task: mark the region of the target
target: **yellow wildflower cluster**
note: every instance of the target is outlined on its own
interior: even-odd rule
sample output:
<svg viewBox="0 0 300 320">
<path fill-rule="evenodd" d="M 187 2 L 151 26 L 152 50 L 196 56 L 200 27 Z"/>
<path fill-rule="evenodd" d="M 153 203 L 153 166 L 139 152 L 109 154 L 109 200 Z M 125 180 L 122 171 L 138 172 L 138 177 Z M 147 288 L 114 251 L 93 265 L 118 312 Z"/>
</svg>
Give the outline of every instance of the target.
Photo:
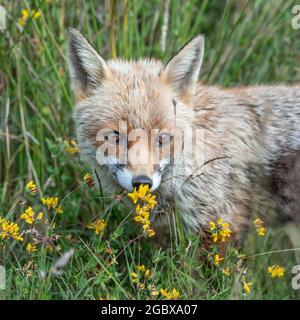
<svg viewBox="0 0 300 320">
<path fill-rule="evenodd" d="M 37 190 L 37 186 L 32 180 L 28 182 L 26 186 L 26 190 L 32 193 L 33 194 L 37 193 L 38 189 Z"/>
<path fill-rule="evenodd" d="M 148 279 L 152 277 L 152 271 L 150 269 L 146 269 L 144 265 L 140 265 L 142 266 L 137 266 L 138 271 L 140 271 L 140 278 Z M 131 272 L 131 278 L 132 282 L 137 282 L 139 277 L 137 273 L 135 272 Z"/>
<path fill-rule="evenodd" d="M 39 212 L 35 218 L 35 214 L 32 208 L 33 207 L 28 207 L 25 211 L 25 212 L 21 214 L 20 219 L 25 220 L 27 224 L 32 224 L 36 221 L 34 220 L 42 220 L 43 216 L 43 212 Z"/>
<path fill-rule="evenodd" d="M 139 290 L 143 290 L 147 289 L 148 290 L 150 295 L 153 296 L 157 296 L 159 295 L 159 291 L 157 289 L 155 284 L 153 284 L 149 283 L 150 279 L 152 278 L 153 274 L 152 270 L 147 268 L 143 264 L 141 265 L 137 265 L 136 268 L 138 272 L 131 272 L 130 277 L 132 282 L 137 284 L 137 289 Z"/>
<path fill-rule="evenodd" d="M 3 218 L 0 217 L 0 238 L 3 239 L 8 238 L 6 237 L 19 241 L 23 241 L 23 238 L 21 233 L 20 232 L 20 228 L 18 224 L 10 221 L 10 220 Z"/>
<path fill-rule="evenodd" d="M 216 223 L 214 222 L 210 222 L 210 230 L 212 235 L 213 241 L 214 242 L 218 242 L 216 241 L 220 240 L 223 242 L 225 242 L 227 237 L 228 239 L 231 235 L 230 224 L 222 221 L 224 220 L 220 218 L 219 218 Z"/>
<path fill-rule="evenodd" d="M 44 198 L 45 197 L 41 198 L 41 201 L 43 205 L 47 206 L 48 209 L 54 208 L 53 209 L 57 207 L 59 199 L 58 197 L 50 197 Z"/>
<path fill-rule="evenodd" d="M 143 265 L 138 265 L 137 268 L 138 271 L 147 279 L 151 278 L 153 274 L 151 270 L 150 269 L 146 269 L 145 265 L 141 264 Z"/>
<path fill-rule="evenodd" d="M 88 187 L 93 187 L 95 184 L 94 180 L 91 174 L 90 173 L 86 173 L 83 178 L 83 179 L 86 183 Z"/>
<path fill-rule="evenodd" d="M 251 287 L 253 283 L 251 282 L 246 282 L 246 279 L 243 275 L 242 280 L 242 282 L 245 293 L 250 293 L 251 291 Z"/>
<path fill-rule="evenodd" d="M 103 219 L 99 219 L 95 221 L 88 224 L 87 227 L 89 229 L 93 229 L 97 235 L 100 235 L 106 227 L 107 223 Z"/>
<path fill-rule="evenodd" d="M 70 154 L 73 155 L 80 152 L 80 150 L 75 140 L 71 140 L 69 141 L 64 141 L 65 147 L 65 151 Z"/>
<path fill-rule="evenodd" d="M 136 216 L 134 218 L 135 221 L 142 224 L 144 233 L 146 236 L 151 237 L 155 235 L 155 231 L 154 230 L 150 228 L 150 210 L 154 208 L 157 203 L 155 199 L 156 196 L 151 194 L 149 191 L 149 186 L 147 185 L 140 185 L 138 190 L 137 191 L 136 187 L 132 193 L 128 193 L 128 197 L 132 200 L 134 204 L 138 204 L 137 205 L 135 209 Z"/>
<path fill-rule="evenodd" d="M 36 245 L 29 243 L 28 243 L 26 247 L 26 250 L 28 253 L 32 253 L 37 251 Z"/>
<path fill-rule="evenodd" d="M 24 213 L 21 214 L 20 218 L 24 220 L 29 224 L 33 224 L 34 220 L 34 212 L 32 208 L 33 207 L 30 207 L 26 209 Z"/>
<path fill-rule="evenodd" d="M 160 289 L 160 292 L 161 296 L 168 300 L 172 300 L 171 299 L 175 300 L 180 296 L 179 291 L 175 288 L 173 288 L 172 292 L 171 292 L 166 289 Z"/>
<path fill-rule="evenodd" d="M 44 198 L 44 196 L 41 200 L 42 204 L 46 206 L 49 209 L 47 210 L 54 209 L 55 209 L 56 213 L 60 214 L 63 213 L 63 210 L 61 206 L 58 206 L 59 198 L 57 197 L 50 197 Z"/>
<path fill-rule="evenodd" d="M 221 261 L 225 259 L 223 258 L 222 258 L 217 254 L 216 254 L 213 259 L 214 260 L 214 264 L 217 266 L 219 266 Z"/>
<path fill-rule="evenodd" d="M 260 219 L 259 218 L 253 221 L 253 222 L 256 229 L 258 235 L 262 237 L 266 235 L 266 230 L 267 230 L 264 226 L 264 222 Z"/>
<path fill-rule="evenodd" d="M 22 9 L 21 12 L 21 16 L 18 21 L 18 25 L 21 27 L 24 26 L 29 17 L 31 16 L 35 19 L 37 19 L 41 16 L 41 12 L 38 10 L 34 10 L 30 13 L 27 9 Z"/>
<path fill-rule="evenodd" d="M 272 265 L 274 266 L 269 266 L 268 269 L 268 273 L 270 273 L 271 277 L 274 278 L 279 277 L 277 278 L 283 277 L 285 272 L 285 268 L 278 265 Z"/>
</svg>

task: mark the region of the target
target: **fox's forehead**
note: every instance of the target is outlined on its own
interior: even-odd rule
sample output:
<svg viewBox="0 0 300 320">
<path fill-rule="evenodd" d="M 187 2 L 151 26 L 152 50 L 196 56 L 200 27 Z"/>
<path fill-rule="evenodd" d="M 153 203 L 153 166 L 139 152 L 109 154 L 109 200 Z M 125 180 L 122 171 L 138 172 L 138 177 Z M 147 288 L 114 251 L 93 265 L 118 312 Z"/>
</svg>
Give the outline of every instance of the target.
<svg viewBox="0 0 300 320">
<path fill-rule="evenodd" d="M 126 121 L 131 128 L 154 128 L 161 129 L 167 126 L 169 127 L 172 120 L 173 122 L 174 112 L 172 98 L 171 94 L 166 86 L 159 76 L 163 66 L 161 62 L 156 60 L 144 60 L 132 61 L 112 60 L 107 63 L 112 76 L 104 82 L 99 98 L 98 102 L 102 106 L 98 106 L 107 110 L 103 112 L 109 117 L 108 121 Z"/>
</svg>

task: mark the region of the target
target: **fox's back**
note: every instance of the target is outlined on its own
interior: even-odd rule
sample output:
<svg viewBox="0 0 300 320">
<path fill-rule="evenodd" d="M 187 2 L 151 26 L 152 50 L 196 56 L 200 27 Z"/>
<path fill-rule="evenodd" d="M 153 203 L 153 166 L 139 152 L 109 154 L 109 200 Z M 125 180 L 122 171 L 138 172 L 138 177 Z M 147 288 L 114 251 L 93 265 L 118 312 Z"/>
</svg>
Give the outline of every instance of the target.
<svg viewBox="0 0 300 320">
<path fill-rule="evenodd" d="M 283 153 L 300 150 L 300 86 L 259 86 L 257 87 L 242 89 L 243 94 L 245 94 L 248 101 L 252 101 L 252 106 L 253 112 L 256 112 L 258 116 L 258 121 L 260 121 L 262 125 L 262 129 L 266 139 L 266 148 L 274 157 L 279 156 Z"/>
<path fill-rule="evenodd" d="M 210 112 L 215 121 L 217 115 L 220 119 L 230 117 L 229 121 L 235 126 L 233 122 L 240 122 L 245 124 L 251 122 L 252 125 L 257 124 L 257 130 L 265 140 L 265 147 L 268 152 L 274 156 L 282 154 L 284 152 L 300 150 L 300 86 L 263 86 L 247 87 L 223 89 L 218 87 L 208 87 L 199 85 L 196 95 L 195 104 L 195 108 L 201 125 L 206 126 L 202 119 L 210 120 Z"/>
</svg>

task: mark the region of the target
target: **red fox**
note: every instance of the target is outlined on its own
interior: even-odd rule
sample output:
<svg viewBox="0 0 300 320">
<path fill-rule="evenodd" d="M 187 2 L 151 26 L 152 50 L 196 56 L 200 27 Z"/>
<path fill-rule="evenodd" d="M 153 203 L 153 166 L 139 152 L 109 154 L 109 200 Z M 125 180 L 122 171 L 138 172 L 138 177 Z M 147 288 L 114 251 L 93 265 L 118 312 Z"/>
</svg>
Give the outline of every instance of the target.
<svg viewBox="0 0 300 320">
<path fill-rule="evenodd" d="M 264 86 L 229 88 L 207 86 L 197 82 L 203 58 L 204 46 L 204 37 L 199 35 L 192 39 L 165 64 L 155 59 L 126 60 L 118 59 L 105 61 L 77 30 L 69 29 L 68 58 L 72 87 L 76 101 L 74 116 L 79 144 L 82 156 L 99 174 L 102 186 L 112 193 L 124 189 L 129 191 L 143 184 L 148 184 L 162 208 L 172 207 L 175 203 L 186 225 L 198 232 L 205 230 L 209 221 L 224 218 L 238 232 L 257 216 L 300 219 L 300 86 Z"/>
</svg>

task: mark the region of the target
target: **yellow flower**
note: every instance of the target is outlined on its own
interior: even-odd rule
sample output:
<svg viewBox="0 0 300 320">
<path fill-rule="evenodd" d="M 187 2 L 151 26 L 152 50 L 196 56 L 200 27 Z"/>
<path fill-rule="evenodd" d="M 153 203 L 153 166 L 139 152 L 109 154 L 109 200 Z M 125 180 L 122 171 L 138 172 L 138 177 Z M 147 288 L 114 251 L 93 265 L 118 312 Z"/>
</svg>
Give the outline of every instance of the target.
<svg viewBox="0 0 300 320">
<path fill-rule="evenodd" d="M 4 240 L 6 237 L 19 241 L 23 241 L 23 238 L 20 232 L 20 228 L 18 224 L 11 221 L 7 219 L 3 218 L 0 217 L 0 238 Z"/>
<path fill-rule="evenodd" d="M 135 218 L 134 216 L 134 220 L 139 223 L 141 223 L 144 219 L 144 218 L 140 216 L 136 216 Z"/>
<path fill-rule="evenodd" d="M 222 225 L 223 221 L 223 219 L 222 218 L 218 218 L 217 220 L 217 224 L 220 225 Z"/>
<path fill-rule="evenodd" d="M 251 292 L 251 287 L 253 283 L 251 282 L 246 282 L 245 277 L 243 277 L 242 280 L 244 290 L 247 294 Z"/>
<path fill-rule="evenodd" d="M 29 11 L 26 9 L 22 9 L 21 12 L 21 17 L 25 19 L 28 18 L 29 14 Z"/>
<path fill-rule="evenodd" d="M 168 300 L 174 299 L 175 300 L 179 297 L 179 293 L 176 289 L 175 287 L 172 292 L 170 292 L 166 289 L 162 289 L 161 287 L 160 292 L 160 294 Z"/>
<path fill-rule="evenodd" d="M 230 224 L 228 223 L 223 223 L 222 226 L 223 229 L 228 229 L 230 226 Z"/>
<path fill-rule="evenodd" d="M 260 227 L 257 229 L 257 233 L 259 236 L 263 236 L 262 237 L 266 235 L 266 228 L 264 227 Z"/>
<path fill-rule="evenodd" d="M 230 237 L 231 235 L 231 230 L 227 229 L 222 229 L 224 230 L 220 230 L 219 235 L 221 239 L 222 242 L 225 242 L 226 238 L 226 237 Z"/>
<path fill-rule="evenodd" d="M 170 292 L 168 292 L 165 296 L 167 300 L 171 300 L 172 298 L 172 293 Z"/>
<path fill-rule="evenodd" d="M 152 277 L 153 274 L 151 270 L 149 269 L 147 269 L 144 274 L 145 278 L 149 278 L 148 279 Z"/>
<path fill-rule="evenodd" d="M 170 300 L 172 297 L 172 292 L 171 294 L 168 290 L 164 289 L 160 289 L 160 294 L 168 300 Z"/>
<path fill-rule="evenodd" d="M 151 195 L 150 193 L 146 195 L 145 195 L 142 200 L 145 202 L 147 202 L 147 207 L 150 209 L 154 209 L 154 208 L 157 203 L 156 199 L 155 201 L 156 196 L 155 195 Z"/>
<path fill-rule="evenodd" d="M 107 224 L 106 223 L 104 219 L 99 219 L 87 225 L 87 228 L 92 229 L 94 229 L 96 234 L 99 235 L 101 234 L 106 227 Z"/>
<path fill-rule="evenodd" d="M 227 237 L 228 239 L 231 235 L 230 224 L 226 222 L 225 221 L 224 223 L 222 218 L 218 218 L 217 221 L 217 223 L 213 222 L 214 221 L 209 222 L 210 227 L 208 228 L 210 229 L 213 241 L 215 243 L 219 240 L 223 242 L 225 242 Z"/>
<path fill-rule="evenodd" d="M 264 227 L 264 223 L 261 219 L 257 218 L 257 219 L 253 221 L 255 227 L 258 235 L 262 237 L 264 237 L 266 234 L 267 229 Z"/>
<path fill-rule="evenodd" d="M 127 194 L 128 196 L 133 202 L 135 205 L 138 201 L 141 203 L 138 203 L 135 209 L 136 216 L 134 218 L 135 221 L 142 224 L 143 226 L 144 235 L 150 237 L 154 236 L 155 235 L 155 231 L 154 230 L 150 228 L 150 221 L 149 217 L 150 215 L 149 210 L 153 209 L 157 203 L 155 199 L 156 196 L 149 193 L 149 186 L 147 185 L 140 185 L 138 189 L 138 191 L 135 187 L 133 192 Z"/>
<path fill-rule="evenodd" d="M 72 140 L 68 141 L 64 141 L 65 147 L 65 151 L 71 155 L 73 155 L 80 152 L 80 149 L 79 149 L 75 140 Z"/>
<path fill-rule="evenodd" d="M 160 290 L 161 295 L 165 296 L 167 292 L 168 291 L 162 288 Z"/>
<path fill-rule="evenodd" d="M 40 17 L 41 16 L 41 12 L 38 10 L 33 10 L 32 13 L 33 18 L 36 19 Z"/>
<path fill-rule="evenodd" d="M 136 204 L 139 199 L 139 194 L 136 190 L 136 187 L 132 193 L 129 193 L 127 194 L 129 198 L 133 201 L 134 204 Z"/>
<path fill-rule="evenodd" d="M 145 284 L 144 283 L 140 283 L 138 286 L 138 290 L 144 290 L 145 288 Z"/>
<path fill-rule="evenodd" d="M 144 206 L 142 207 L 138 204 L 136 207 L 136 214 L 146 219 L 150 218 L 149 217 L 149 211 L 148 207 L 144 207 Z"/>
<path fill-rule="evenodd" d="M 263 221 L 261 219 L 257 218 L 257 219 L 253 221 L 253 222 L 255 226 L 259 226 L 263 224 Z"/>
<path fill-rule="evenodd" d="M 137 283 L 138 277 L 138 276 L 136 272 L 131 272 L 130 277 L 131 275 L 131 281 L 135 283 L 136 281 Z"/>
<path fill-rule="evenodd" d="M 57 207 L 59 200 L 59 198 L 57 197 L 50 197 L 44 198 L 45 197 L 41 198 L 41 201 L 43 205 L 47 206 L 48 209 L 52 209 L 51 208 L 55 209 Z"/>
<path fill-rule="evenodd" d="M 55 209 L 55 212 L 58 214 L 62 214 L 64 212 L 61 206 L 59 206 L 59 207 Z"/>
<path fill-rule="evenodd" d="M 216 229 L 216 224 L 213 222 L 209 222 L 210 226 L 210 230 L 212 231 Z"/>
<path fill-rule="evenodd" d="M 148 207 L 152 210 L 157 202 L 155 200 L 155 195 L 151 195 L 151 193 L 147 194 L 149 191 L 149 186 L 147 185 L 140 185 L 138 191 L 135 187 L 133 192 L 127 194 L 129 198 L 133 201 L 134 204 L 136 204 L 138 200 L 141 200 L 148 203 Z"/>
<path fill-rule="evenodd" d="M 21 12 L 21 16 L 18 21 L 18 25 L 22 27 L 23 26 L 24 26 L 29 17 L 30 13 L 27 9 L 22 9 Z M 41 15 L 41 12 L 38 10 L 33 10 L 31 14 L 34 19 L 38 19 Z"/>
<path fill-rule="evenodd" d="M 72 155 L 80 152 L 79 148 L 77 147 L 66 147 L 65 149 L 67 153 L 71 154 Z"/>
<path fill-rule="evenodd" d="M 143 230 L 146 235 L 147 235 L 148 230 L 150 230 L 150 221 L 148 220 L 146 220 L 142 222 L 143 226 Z"/>
<path fill-rule="evenodd" d="M 26 189 L 32 193 L 33 193 L 33 194 L 37 192 L 38 188 L 37 190 L 37 186 L 32 180 L 30 181 L 26 184 Z"/>
<path fill-rule="evenodd" d="M 137 270 L 143 272 L 147 271 L 146 270 L 145 265 L 139 265 L 138 267 L 137 265 Z"/>
<path fill-rule="evenodd" d="M 25 212 L 21 214 L 20 219 L 24 220 L 29 224 L 33 224 L 34 222 L 34 216 L 35 214 L 32 208 L 33 207 L 28 207 L 25 211 Z"/>
<path fill-rule="evenodd" d="M 30 253 L 36 252 L 37 250 L 36 246 L 34 244 L 28 243 L 26 249 L 27 252 Z"/>
<path fill-rule="evenodd" d="M 148 237 L 152 237 L 156 234 L 154 230 L 150 228 L 146 230 L 146 233 Z"/>
<path fill-rule="evenodd" d="M 268 273 L 270 273 L 272 278 L 278 277 L 279 278 L 284 276 L 285 272 L 285 268 L 278 265 L 272 265 L 274 266 L 269 266 L 268 269 Z"/>
<path fill-rule="evenodd" d="M 138 271 L 142 273 L 145 279 L 148 279 L 152 277 L 152 271 L 150 269 L 146 269 L 145 265 L 143 263 L 142 265 L 138 265 L 137 268 Z"/>
<path fill-rule="evenodd" d="M 214 243 L 218 241 L 218 234 L 216 233 L 212 233 L 213 243 L 214 241 Z"/>
<path fill-rule="evenodd" d="M 138 190 L 139 196 L 140 198 L 144 198 L 149 191 L 149 185 L 145 184 L 147 185 L 140 185 Z"/>
<path fill-rule="evenodd" d="M 179 291 L 175 288 L 174 287 L 172 292 L 173 296 L 174 301 L 175 300 L 180 296 Z"/>
<path fill-rule="evenodd" d="M 90 173 L 86 173 L 83 178 L 83 179 L 86 183 L 88 187 L 93 187 L 95 184 L 94 180 L 91 174 Z"/>
<path fill-rule="evenodd" d="M 217 267 L 219 265 L 222 260 L 224 260 L 224 258 L 220 258 L 218 254 L 216 254 L 213 259 L 214 261 L 214 263 Z"/>
<path fill-rule="evenodd" d="M 21 16 L 18 21 L 18 25 L 20 26 L 24 26 L 27 20 L 29 15 L 29 11 L 26 9 L 22 9 L 21 12 Z"/>
<path fill-rule="evenodd" d="M 231 274 L 230 269 L 229 271 L 229 267 L 225 267 L 227 268 L 223 268 L 222 271 L 225 276 L 230 276 Z"/>
<path fill-rule="evenodd" d="M 40 213 L 39 211 L 37 218 L 35 219 L 39 220 L 42 220 L 43 218 L 44 213 L 41 211 Z"/>
</svg>

